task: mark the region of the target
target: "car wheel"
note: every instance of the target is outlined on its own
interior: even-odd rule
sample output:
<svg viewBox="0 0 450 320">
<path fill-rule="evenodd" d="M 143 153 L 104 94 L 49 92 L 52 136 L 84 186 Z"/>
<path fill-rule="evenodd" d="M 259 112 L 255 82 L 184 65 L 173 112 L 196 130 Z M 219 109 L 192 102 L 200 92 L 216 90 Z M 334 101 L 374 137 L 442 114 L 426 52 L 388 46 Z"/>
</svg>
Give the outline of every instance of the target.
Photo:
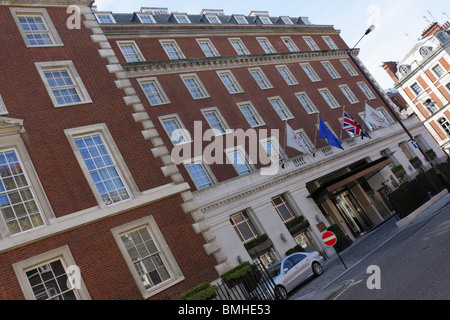
<svg viewBox="0 0 450 320">
<path fill-rule="evenodd" d="M 288 293 L 285 287 L 284 287 L 280 285 L 275 288 L 275 296 L 277 300 L 287 300 Z"/>
<path fill-rule="evenodd" d="M 323 274 L 323 267 L 319 264 L 321 263 L 315 262 L 313 262 L 312 265 L 312 270 L 315 276 L 319 276 Z"/>
</svg>

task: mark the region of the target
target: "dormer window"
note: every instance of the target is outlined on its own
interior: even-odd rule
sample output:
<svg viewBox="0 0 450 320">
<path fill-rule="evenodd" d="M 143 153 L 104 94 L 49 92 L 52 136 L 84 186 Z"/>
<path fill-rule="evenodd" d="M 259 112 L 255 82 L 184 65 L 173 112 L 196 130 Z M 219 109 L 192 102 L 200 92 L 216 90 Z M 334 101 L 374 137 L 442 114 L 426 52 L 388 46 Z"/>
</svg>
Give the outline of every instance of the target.
<svg viewBox="0 0 450 320">
<path fill-rule="evenodd" d="M 406 75 L 410 72 L 411 68 L 409 65 L 401 65 L 399 69 L 402 75 Z"/>
<path fill-rule="evenodd" d="M 419 53 L 420 53 L 422 57 L 426 57 L 431 53 L 432 49 L 432 47 L 425 47 L 427 46 L 420 48 Z"/>
<path fill-rule="evenodd" d="M 183 24 L 190 24 L 191 22 L 187 15 L 188 14 L 175 14 L 173 15 L 178 23 Z"/>
<path fill-rule="evenodd" d="M 95 13 L 95 15 L 97 19 L 100 24 L 112 24 L 116 23 L 116 22 L 112 14 L 113 13 Z"/>
<path fill-rule="evenodd" d="M 263 24 L 268 25 L 272 24 L 272 22 L 268 16 L 259 16 L 259 19 Z"/>
<path fill-rule="evenodd" d="M 440 31 L 436 33 L 436 38 L 440 41 L 441 45 L 443 45 L 447 43 L 450 39 L 449 35 L 445 32 L 444 31 Z"/>
<path fill-rule="evenodd" d="M 213 14 L 206 14 L 205 16 L 209 23 L 214 24 L 220 24 L 222 23 L 218 16 L 219 15 Z"/>
<path fill-rule="evenodd" d="M 248 22 L 246 18 L 242 15 L 235 15 L 233 16 L 237 23 L 240 24 L 248 24 Z"/>
<path fill-rule="evenodd" d="M 146 24 L 155 24 L 156 22 L 152 14 L 146 13 L 141 13 L 137 15 L 141 23 Z"/>
<path fill-rule="evenodd" d="M 282 17 L 284 16 L 280 17 L 280 18 L 283 22 L 285 25 L 293 25 L 293 23 L 291 19 L 289 18 L 291 17 Z"/>
</svg>

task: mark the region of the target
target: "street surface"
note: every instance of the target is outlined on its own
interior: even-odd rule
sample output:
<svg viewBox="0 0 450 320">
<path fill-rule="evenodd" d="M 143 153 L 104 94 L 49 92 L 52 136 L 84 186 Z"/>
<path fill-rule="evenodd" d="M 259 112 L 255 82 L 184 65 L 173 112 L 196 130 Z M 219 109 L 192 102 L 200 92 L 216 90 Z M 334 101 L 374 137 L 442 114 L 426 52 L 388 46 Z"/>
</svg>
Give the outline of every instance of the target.
<svg viewBox="0 0 450 320">
<path fill-rule="evenodd" d="M 310 280 L 301 286 L 289 296 L 289 300 L 398 300 L 450 300 L 450 270 L 448 266 L 450 259 L 450 196 L 448 195 L 438 203 L 416 219 L 411 225 L 398 230 L 396 225 L 397 219 L 392 219 L 352 245 L 352 247 L 341 254 L 348 268 L 346 270 L 338 258 L 326 263 L 324 276 Z M 368 284 L 372 287 L 377 287 L 369 290 Z"/>
</svg>

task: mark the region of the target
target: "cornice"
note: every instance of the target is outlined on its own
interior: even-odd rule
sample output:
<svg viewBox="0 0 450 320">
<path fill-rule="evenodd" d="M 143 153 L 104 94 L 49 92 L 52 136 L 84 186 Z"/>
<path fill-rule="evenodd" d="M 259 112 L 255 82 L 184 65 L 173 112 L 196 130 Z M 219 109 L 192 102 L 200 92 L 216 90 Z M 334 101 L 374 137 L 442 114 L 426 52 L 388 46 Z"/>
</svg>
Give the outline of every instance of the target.
<svg viewBox="0 0 450 320">
<path fill-rule="evenodd" d="M 387 140 L 393 140 L 404 135 L 404 133 L 399 124 L 396 123 L 394 131 L 387 137 L 369 140 L 365 143 L 356 147 L 309 164 L 304 167 L 289 170 L 289 168 L 295 167 L 294 162 L 295 158 L 289 160 L 285 163 L 286 167 L 286 171 L 280 171 L 280 174 L 268 180 L 263 181 L 259 184 L 243 191 L 241 190 L 233 194 L 217 199 L 218 198 L 208 197 L 210 201 L 203 203 L 199 200 L 199 196 L 204 193 L 209 192 L 221 186 L 222 183 L 207 189 L 193 192 L 201 211 L 205 214 L 213 210 L 234 202 L 272 187 L 280 185 L 288 181 L 291 181 L 297 177 L 305 175 L 309 172 L 317 171 L 328 166 L 333 166 L 339 161 L 353 156 L 356 154 L 360 154 L 378 144 L 382 144 Z M 410 121 L 406 120 L 406 123 L 411 131 L 412 130 L 423 125 L 419 122 L 409 125 Z M 243 178 L 250 177 L 249 174 Z M 253 174 L 259 174 L 259 172 L 255 172 Z M 242 179 L 242 177 L 238 177 L 237 179 Z"/>
<path fill-rule="evenodd" d="M 137 77 L 179 73 L 193 72 L 209 70 L 218 70 L 226 68 L 251 67 L 260 64 L 272 64 L 313 61 L 315 60 L 336 59 L 344 58 L 348 57 L 348 50 L 342 50 L 306 51 L 301 52 L 266 54 L 262 54 L 239 56 L 218 57 L 206 58 L 197 58 L 174 60 L 168 60 L 148 61 L 133 63 L 121 63 L 129 78 Z M 360 50 L 355 50 L 351 53 L 356 56 Z"/>
</svg>

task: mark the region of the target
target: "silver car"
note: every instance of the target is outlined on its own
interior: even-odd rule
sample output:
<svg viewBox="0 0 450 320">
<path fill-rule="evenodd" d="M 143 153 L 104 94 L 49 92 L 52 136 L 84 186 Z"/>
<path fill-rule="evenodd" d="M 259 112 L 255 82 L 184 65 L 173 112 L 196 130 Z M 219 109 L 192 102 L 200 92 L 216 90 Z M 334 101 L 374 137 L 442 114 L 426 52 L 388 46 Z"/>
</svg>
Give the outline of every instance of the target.
<svg viewBox="0 0 450 320">
<path fill-rule="evenodd" d="M 281 261 L 273 265 L 268 269 L 276 285 L 276 291 L 279 298 L 285 300 L 289 292 L 296 288 L 299 285 L 313 275 L 320 276 L 323 272 L 323 268 L 324 258 L 317 252 L 308 253 L 304 252 L 299 253 L 295 253 L 286 257 Z"/>
</svg>

